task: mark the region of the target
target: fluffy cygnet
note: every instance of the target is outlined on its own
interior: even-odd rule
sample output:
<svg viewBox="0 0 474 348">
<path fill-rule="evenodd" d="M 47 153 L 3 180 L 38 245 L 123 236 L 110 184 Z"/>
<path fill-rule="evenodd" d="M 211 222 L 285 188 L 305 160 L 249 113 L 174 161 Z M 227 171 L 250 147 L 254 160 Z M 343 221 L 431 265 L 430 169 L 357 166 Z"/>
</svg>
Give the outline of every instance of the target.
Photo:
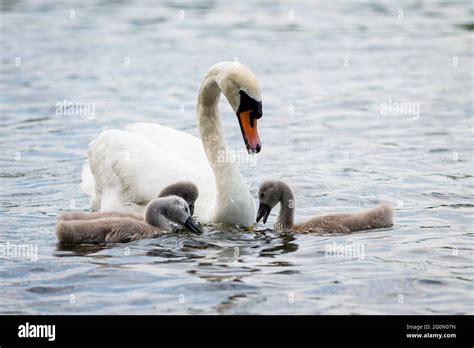
<svg viewBox="0 0 474 348">
<path fill-rule="evenodd" d="M 321 233 L 340 232 L 344 233 L 392 226 L 393 210 L 388 204 L 384 203 L 372 209 L 353 213 L 338 213 L 318 215 L 302 223 L 296 224 L 294 222 L 295 200 L 294 195 L 290 187 L 282 181 L 276 180 L 269 180 L 262 183 L 259 190 L 259 199 L 260 203 L 257 218 L 257 223 L 262 219 L 265 224 L 272 209 L 279 203 L 281 206 L 279 216 L 273 228 L 278 231 L 289 231 L 302 233 L 317 232 Z"/>
<path fill-rule="evenodd" d="M 183 198 L 176 196 L 169 196 L 155 199 L 148 204 L 145 211 L 144 219 L 138 219 L 131 216 L 118 215 L 91 219 L 67 220 L 59 220 L 56 226 L 56 235 L 60 243 L 78 244 L 83 243 L 107 243 L 128 242 L 145 238 L 151 238 L 164 232 L 172 231 L 171 221 L 183 226 L 194 233 L 202 233 L 201 228 L 195 223 L 190 214 L 188 203 Z"/>
</svg>

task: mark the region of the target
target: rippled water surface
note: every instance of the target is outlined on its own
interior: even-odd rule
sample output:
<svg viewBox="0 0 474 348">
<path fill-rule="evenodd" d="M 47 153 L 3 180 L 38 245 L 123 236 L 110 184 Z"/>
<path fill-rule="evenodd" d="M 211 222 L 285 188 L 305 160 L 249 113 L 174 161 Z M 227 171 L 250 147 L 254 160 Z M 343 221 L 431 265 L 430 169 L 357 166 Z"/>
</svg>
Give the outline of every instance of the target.
<svg viewBox="0 0 474 348">
<path fill-rule="evenodd" d="M 442 314 L 473 313 L 473 209 L 474 205 L 472 72 L 473 6 L 471 2 L 408 1 L 404 2 L 355 1 L 257 2 L 192 1 L 180 2 L 113 1 L 51 2 L 4 0 L 1 9 L 1 121 L 0 184 L 1 190 L 0 253 L 0 313 L 36 314 L 83 313 L 160 314 L 166 313 L 279 314 Z M 298 220 L 320 212 L 357 210 L 386 200 L 395 206 L 395 225 L 391 228 L 344 235 L 282 235 L 260 225 L 253 233 L 223 226 L 207 226 L 202 237 L 184 233 L 119 245 L 67 248 L 57 246 L 53 230 L 57 213 L 70 210 L 88 211 L 88 200 L 80 190 L 80 173 L 86 147 L 104 128 L 119 128 L 136 121 L 158 122 L 197 135 L 195 104 L 199 82 L 208 67 L 218 61 L 237 59 L 251 67 L 261 82 L 264 116 L 259 125 L 263 146 L 256 165 L 242 165 L 242 171 L 254 189 L 264 178 L 282 178 L 292 185 L 296 195 Z M 243 149 L 240 131 L 230 106 L 223 99 L 220 109 L 227 142 L 235 150 Z M 56 115 L 56 103 L 65 101 L 94 103 L 95 118 Z M 6 248 L 26 244 L 37 247 L 38 260 L 6 255 Z M 403 102 L 419 106 L 419 113 L 400 115 L 383 112 L 384 105 Z M 359 248 L 363 257 L 333 257 L 325 251 L 331 245 Z M 268 228 L 275 220 L 276 210 L 269 219 Z"/>
</svg>

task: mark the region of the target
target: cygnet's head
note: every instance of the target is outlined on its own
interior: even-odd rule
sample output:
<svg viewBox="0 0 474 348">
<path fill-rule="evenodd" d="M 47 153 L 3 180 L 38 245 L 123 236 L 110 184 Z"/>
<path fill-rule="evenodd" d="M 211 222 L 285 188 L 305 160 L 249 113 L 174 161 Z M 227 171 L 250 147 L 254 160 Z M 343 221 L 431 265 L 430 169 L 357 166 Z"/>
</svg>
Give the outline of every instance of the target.
<svg viewBox="0 0 474 348">
<path fill-rule="evenodd" d="M 197 186 L 193 182 L 187 181 L 182 181 L 175 183 L 168 186 L 163 189 L 157 197 L 163 197 L 170 196 L 174 195 L 182 198 L 186 201 L 189 207 L 191 217 L 194 213 L 194 204 L 197 199 L 199 195 L 199 191 Z"/>
<path fill-rule="evenodd" d="M 268 180 L 263 182 L 260 186 L 258 194 L 259 202 L 259 207 L 256 221 L 259 222 L 262 218 L 265 224 L 271 211 L 282 199 L 283 192 L 285 189 L 289 189 L 289 186 L 283 182 L 278 180 Z"/>
<path fill-rule="evenodd" d="M 202 233 L 201 229 L 192 218 L 188 204 L 183 198 L 176 196 L 169 196 L 155 199 L 149 203 L 146 209 L 145 218 L 148 223 L 152 225 L 159 226 L 162 224 L 161 215 L 170 221 L 171 221 L 183 226 L 192 232 L 197 233 Z"/>
</svg>

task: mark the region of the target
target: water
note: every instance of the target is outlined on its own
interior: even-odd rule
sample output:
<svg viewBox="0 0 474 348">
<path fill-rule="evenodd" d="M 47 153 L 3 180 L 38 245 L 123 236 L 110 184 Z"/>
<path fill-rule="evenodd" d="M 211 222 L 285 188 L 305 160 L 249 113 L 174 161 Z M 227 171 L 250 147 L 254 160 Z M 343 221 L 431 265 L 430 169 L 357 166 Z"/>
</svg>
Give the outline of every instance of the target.
<svg viewBox="0 0 474 348">
<path fill-rule="evenodd" d="M 210 314 L 473 314 L 473 247 L 472 236 L 474 197 L 472 123 L 472 51 L 473 5 L 469 2 L 302 2 L 298 3 L 198 1 L 174 3 L 91 1 L 80 3 L 69 2 L 3 1 L 1 16 L 1 214 L 0 241 L 3 247 L 30 244 L 38 248 L 38 260 L 5 256 L 0 264 L 0 313 L 22 314 L 165 314 L 169 313 Z M 396 207 L 394 227 L 346 235 L 282 235 L 260 225 L 255 233 L 221 226 L 207 226 L 202 237 L 184 233 L 120 245 L 66 248 L 57 245 L 53 231 L 56 216 L 63 211 L 88 209 L 87 197 L 80 191 L 80 173 L 87 144 L 106 128 L 121 128 L 134 121 L 158 122 L 197 135 L 195 104 L 198 85 L 207 68 L 216 62 L 237 59 L 251 67 L 261 82 L 264 116 L 259 125 L 263 148 L 255 166 L 242 164 L 242 171 L 255 190 L 265 178 L 282 178 L 292 185 L 297 198 L 297 221 L 320 212 L 357 210 L 388 200 Z M 223 100 L 220 109 L 227 142 L 235 151 L 244 148 L 239 129 L 229 105 Z M 92 103 L 96 117 L 55 115 L 56 103 L 64 101 Z M 364 249 L 363 258 L 331 257 L 325 252 L 332 244 Z M 393 108 L 387 114 L 382 108 L 405 101 L 416 108 L 399 116 Z M 266 226 L 270 228 L 275 220 L 275 211 Z"/>
</svg>

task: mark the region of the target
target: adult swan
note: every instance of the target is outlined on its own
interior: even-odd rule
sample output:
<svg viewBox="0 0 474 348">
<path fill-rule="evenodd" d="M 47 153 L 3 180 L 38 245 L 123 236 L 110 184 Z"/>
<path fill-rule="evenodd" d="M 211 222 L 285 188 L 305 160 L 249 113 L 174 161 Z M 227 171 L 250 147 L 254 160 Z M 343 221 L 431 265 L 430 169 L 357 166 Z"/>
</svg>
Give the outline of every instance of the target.
<svg viewBox="0 0 474 348">
<path fill-rule="evenodd" d="M 202 223 L 217 222 L 251 226 L 255 219 L 255 202 L 236 164 L 229 160 L 230 156 L 226 156 L 227 149 L 222 132 L 218 110 L 218 101 L 222 92 L 236 113 L 248 153 L 260 152 L 261 144 L 257 130 L 257 119 L 262 118 L 262 107 L 258 80 L 248 67 L 236 62 L 221 62 L 211 67 L 202 80 L 198 95 L 197 118 L 201 139 L 184 132 L 153 123 L 138 123 L 130 125 L 124 130 L 105 130 L 91 143 L 87 152 L 88 160 L 84 166 L 82 177 L 82 189 L 90 197 L 92 210 L 109 211 L 143 211 L 147 203 L 156 197 L 163 188 L 177 181 L 186 180 L 194 182 L 199 187 L 199 197 L 196 202 L 195 212 Z"/>
</svg>

